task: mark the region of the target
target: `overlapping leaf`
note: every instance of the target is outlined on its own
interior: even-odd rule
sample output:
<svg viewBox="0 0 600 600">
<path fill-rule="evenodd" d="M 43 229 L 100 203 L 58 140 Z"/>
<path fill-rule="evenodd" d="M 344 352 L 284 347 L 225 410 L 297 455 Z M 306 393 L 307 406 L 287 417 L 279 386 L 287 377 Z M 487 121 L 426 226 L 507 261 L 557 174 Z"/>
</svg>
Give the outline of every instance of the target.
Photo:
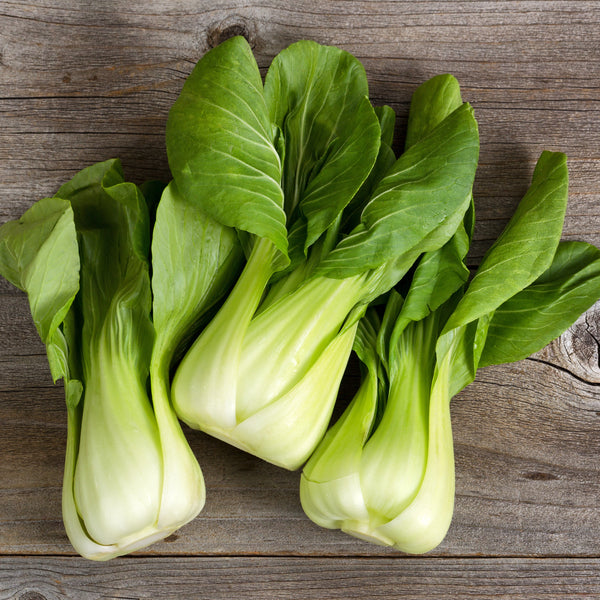
<svg viewBox="0 0 600 600">
<path fill-rule="evenodd" d="M 561 236 L 568 195 L 568 174 L 565 154 L 544 151 L 541 155 L 534 171 L 531 185 L 505 229 L 485 255 L 473 280 L 447 325 L 448 330 L 457 326 L 468 323 L 493 311 L 505 301 L 533 282 L 550 266 Z"/>
<path fill-rule="evenodd" d="M 229 39 L 207 53 L 198 63 L 188 78 L 179 97 L 171 108 L 167 124 L 166 137 L 169 164 L 179 190 L 189 201 L 198 202 L 204 211 L 221 223 L 270 239 L 281 252 L 287 253 L 286 217 L 283 207 L 283 192 L 280 186 L 282 174 L 282 163 L 276 147 L 278 131 L 271 124 L 263 93 L 261 76 L 249 45 L 242 36 Z"/>
<path fill-rule="evenodd" d="M 520 360 L 539 350 L 562 333 L 600 297 L 600 251 L 592 245 L 582 242 L 561 242 L 558 247 L 551 266 L 533 283 L 502 304 L 494 313 L 488 330 L 486 343 L 480 361 L 480 366 L 510 362 Z"/>
<path fill-rule="evenodd" d="M 46 198 L 33 205 L 19 220 L 6 223 L 0 229 L 0 273 L 15 286 L 27 293 L 33 319 L 42 341 L 46 344 L 51 372 L 55 381 L 68 374 L 68 349 L 60 327 L 75 298 L 79 288 L 79 257 L 73 213 L 69 201 L 59 198 Z"/>
<path fill-rule="evenodd" d="M 361 224 L 333 250 L 321 266 L 321 272 L 333 277 L 347 277 L 379 266 L 411 251 L 418 253 L 441 246 L 452 236 L 458 223 L 442 236 L 436 236 L 435 231 L 442 232 L 446 221 L 452 218 L 462 218 L 468 207 L 468 201 L 478 159 L 478 141 L 477 126 L 469 104 L 464 104 L 450 115 L 428 135 L 405 152 L 381 181 L 363 211 Z"/>
<path fill-rule="evenodd" d="M 285 145 L 283 180 L 286 213 L 292 222 L 301 215 L 306 223 L 306 237 L 303 241 L 304 252 L 330 227 L 367 177 L 377 156 L 379 146 L 380 130 L 377 117 L 368 99 L 368 86 L 364 67 L 354 56 L 336 47 L 320 45 L 309 41 L 302 41 L 291 45 L 276 56 L 270 67 L 265 80 L 265 96 L 272 122 L 282 131 Z"/>
<path fill-rule="evenodd" d="M 166 360 L 168 364 L 164 365 L 168 373 L 170 362 L 180 343 L 197 332 L 195 326 L 211 306 L 229 290 L 239 272 L 242 258 L 242 251 L 234 230 L 218 223 L 201 210 L 198 204 L 187 200 L 179 193 L 175 182 L 171 182 L 162 195 L 158 209 L 152 240 L 152 257 L 153 319 L 156 336 L 154 355 L 161 355 L 154 360 Z"/>
</svg>

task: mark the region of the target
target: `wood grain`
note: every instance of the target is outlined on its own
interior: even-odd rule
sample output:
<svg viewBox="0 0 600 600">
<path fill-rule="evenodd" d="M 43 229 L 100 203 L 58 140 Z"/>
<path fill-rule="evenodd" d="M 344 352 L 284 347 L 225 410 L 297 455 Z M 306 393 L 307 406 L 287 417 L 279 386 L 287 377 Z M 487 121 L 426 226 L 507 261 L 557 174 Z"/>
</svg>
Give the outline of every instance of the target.
<svg viewBox="0 0 600 600">
<path fill-rule="evenodd" d="M 208 489 L 207 505 L 200 517 L 167 540 L 134 557 L 99 566 L 74 557 L 61 523 L 60 494 L 67 420 L 61 386 L 52 386 L 44 350 L 32 324 L 25 295 L 0 282 L 0 598 L 35 600 L 66 598 L 377 598 L 594 598 L 600 596 L 600 464 L 600 303 L 559 339 L 525 362 L 481 370 L 476 381 L 452 402 L 456 455 L 457 493 L 455 517 L 445 542 L 428 557 L 416 560 L 313 525 L 303 514 L 297 496 L 298 473 L 287 473 L 196 432 L 185 431 L 203 467 Z M 212 46 L 237 33 L 249 39 L 263 73 L 276 52 L 297 39 L 309 38 L 348 49 L 364 63 L 375 103 L 391 105 L 398 113 L 396 144 L 400 149 L 411 93 L 427 76 L 450 71 L 461 81 L 464 98 L 473 104 L 480 125 L 481 157 L 475 188 L 477 225 L 469 262 L 474 266 L 503 227 L 527 187 L 536 158 L 543 149 L 562 150 L 569 156 L 570 197 L 563 237 L 600 244 L 600 2 L 559 0 L 515 1 L 313 1 L 238 0 L 149 2 L 140 0 L 26 2 L 5 0 L 0 5 L 0 223 L 18 217 L 37 199 L 51 194 L 78 170 L 93 162 L 120 156 L 132 181 L 168 177 L 163 131 L 168 111 L 195 62 Z M 352 394 L 352 381 L 344 387 L 343 398 Z"/>
<path fill-rule="evenodd" d="M 582 559 L 528 559 L 363 559 L 247 558 L 233 557 L 225 558 L 197 557 L 173 559 L 118 559 L 107 564 L 96 564 L 91 568 L 80 559 L 44 558 L 9 558 L 0 560 L 0 600 L 83 600 L 149 598 L 230 600 L 236 598 L 263 600 L 371 599 L 409 598 L 413 600 L 464 600 L 471 597 L 480 600 L 546 600 L 573 598 L 592 600 L 600 595 L 600 564 L 598 560 Z"/>
</svg>

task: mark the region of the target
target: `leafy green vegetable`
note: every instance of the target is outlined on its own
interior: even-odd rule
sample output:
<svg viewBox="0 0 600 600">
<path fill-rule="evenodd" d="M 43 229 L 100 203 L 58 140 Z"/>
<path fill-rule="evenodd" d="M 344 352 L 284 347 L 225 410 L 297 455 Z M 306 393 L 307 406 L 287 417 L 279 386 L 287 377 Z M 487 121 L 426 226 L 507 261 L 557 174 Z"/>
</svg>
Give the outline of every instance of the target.
<svg viewBox="0 0 600 600">
<path fill-rule="evenodd" d="M 81 260 L 79 290 L 67 330 L 71 355 L 70 374 L 84 385 L 80 404 L 68 406 L 70 414 L 77 412 L 79 435 L 76 443 L 69 445 L 74 454 L 67 455 L 68 466 L 64 471 L 73 477 L 65 480 L 63 501 L 71 507 L 64 512 L 65 525 L 74 545 L 92 543 L 98 555 L 116 552 L 122 541 L 138 537 L 140 530 L 146 530 L 144 536 L 157 534 L 154 527 L 159 510 L 162 470 L 158 430 L 145 388 L 154 334 L 150 319 L 151 297 L 147 258 L 149 247 L 148 217 L 144 199 L 135 185 L 124 182 L 118 164 L 113 161 L 87 168 L 58 190 L 57 196 L 70 201 L 74 214 Z"/>
<path fill-rule="evenodd" d="M 314 42 L 305 41 L 293 44 L 275 57 L 266 75 L 264 92 L 271 120 L 284 139 L 282 184 L 285 211 L 291 227 L 300 221 L 306 230 L 303 248 L 304 253 L 332 225 L 368 175 L 376 158 L 379 145 L 380 129 L 376 115 L 368 99 L 367 78 L 362 64 L 350 54 L 334 47 L 322 46 Z"/>
<path fill-rule="evenodd" d="M 460 322 L 467 322 L 494 310 L 502 300 L 507 299 L 531 283 L 549 267 L 561 235 L 568 196 L 567 190 L 568 178 L 565 154 L 546 152 L 541 154 L 533 174 L 532 183 L 507 226 L 485 256 L 469 288 L 468 294 L 464 295 L 448 327 Z"/>
<path fill-rule="evenodd" d="M 448 353 L 452 355 L 452 379 L 449 383 L 451 397 L 474 380 L 490 320 L 498 307 L 531 284 L 550 266 L 559 243 L 568 197 L 568 173 L 565 154 L 544 151 L 541 155 L 534 171 L 531 185 L 505 229 L 485 255 L 470 285 L 446 324 L 438 342 L 438 354 Z M 453 352 L 453 348 L 460 343 L 466 343 L 468 348 L 458 353 Z"/>
<path fill-rule="evenodd" d="M 434 249 L 451 237 L 442 225 L 456 216 L 461 220 L 469 205 L 474 172 L 473 167 L 478 157 L 478 144 L 477 127 L 469 105 L 463 103 L 418 143 L 410 147 L 396 162 L 379 183 L 362 212 L 361 222 L 329 255 L 321 266 L 321 272 L 337 277 L 347 277 L 381 265 L 383 256 L 399 256 L 418 247 L 420 251 Z M 452 231 L 457 227 L 454 221 Z"/>
<path fill-rule="evenodd" d="M 167 131 L 168 157 L 179 192 L 225 225 L 237 227 L 250 251 L 245 268 L 221 309 L 199 336 L 175 373 L 172 390 L 174 408 L 183 421 L 279 465 L 294 470 L 308 458 L 326 428 L 353 342 L 357 322 L 369 302 L 393 287 L 422 252 L 439 248 L 453 236 L 469 206 L 478 153 L 478 134 L 472 110 L 467 104 L 456 107 L 396 161 L 391 150 L 393 111 L 387 107 L 376 111 L 370 106 L 365 71 L 356 58 L 338 49 L 304 41 L 294 44 L 276 56 L 267 74 L 262 96 L 248 44 L 238 37 L 212 50 L 195 68 L 169 116 Z M 260 121 L 260 143 L 248 133 L 240 141 L 231 134 L 233 121 L 256 132 Z M 255 184 L 268 179 L 263 196 L 257 197 Z M 281 225 L 287 225 L 287 247 L 280 237 Z M 238 85 L 241 78 L 251 77 L 251 87 Z M 212 88 L 215 80 L 221 93 Z"/>
<path fill-rule="evenodd" d="M 179 97 L 170 110 L 166 133 L 169 164 L 179 189 L 184 196 L 190 198 L 203 198 L 202 207 L 206 213 L 224 224 L 270 239 L 279 250 L 285 253 L 287 248 L 286 219 L 283 209 L 283 194 L 280 184 L 282 168 L 276 145 L 277 131 L 270 122 L 259 71 L 249 46 L 244 38 L 237 37 L 226 41 L 204 55 L 188 78 Z"/>
<path fill-rule="evenodd" d="M 474 379 L 477 366 L 517 360 L 540 348 L 563 331 L 600 296 L 600 251 L 582 242 L 559 242 L 567 197 L 567 169 L 564 155 L 544 152 L 538 162 L 530 188 L 501 236 L 487 253 L 469 286 L 463 291 L 464 273 L 465 240 L 460 240 L 458 253 L 446 246 L 421 258 L 404 298 L 394 290 L 390 293 L 381 325 L 374 314 L 368 314 L 360 324 L 354 349 L 365 366 L 361 387 L 339 421 L 332 426 L 304 468 L 300 486 L 301 501 L 306 514 L 318 524 L 411 553 L 421 553 L 432 549 L 442 541 L 450 524 L 454 505 L 454 458 L 449 405 L 451 398 Z M 467 227 L 459 236 L 468 235 Z"/>
<path fill-rule="evenodd" d="M 486 342 L 478 366 L 498 364 L 520 360 L 541 349 L 567 329 L 573 322 L 574 316 L 584 313 L 591 305 L 595 298 L 600 297 L 600 251 L 589 243 L 573 242 L 560 242 L 551 266 L 531 284 L 500 305 L 495 311 L 488 326 Z"/>
</svg>

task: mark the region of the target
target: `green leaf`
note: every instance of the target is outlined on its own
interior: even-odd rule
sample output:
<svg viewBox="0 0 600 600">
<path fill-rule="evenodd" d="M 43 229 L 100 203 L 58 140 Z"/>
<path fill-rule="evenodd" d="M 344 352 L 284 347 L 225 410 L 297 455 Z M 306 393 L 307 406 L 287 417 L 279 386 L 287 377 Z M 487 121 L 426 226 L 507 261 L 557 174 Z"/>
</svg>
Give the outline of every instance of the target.
<svg viewBox="0 0 600 600">
<path fill-rule="evenodd" d="M 396 328 L 396 324 L 399 316 L 401 314 L 404 300 L 400 294 L 395 289 L 391 289 L 388 295 L 385 296 L 385 308 L 381 324 L 378 330 L 376 344 L 378 356 L 388 373 L 390 369 L 389 357 L 390 359 L 390 342 Z M 363 359 L 359 353 L 359 358 Z"/>
<path fill-rule="evenodd" d="M 265 101 L 260 73 L 249 45 L 243 37 L 233 37 L 207 53 L 198 63 L 184 84 L 182 92 L 170 110 L 166 131 L 167 152 L 170 167 L 180 192 L 188 201 L 197 202 L 204 211 L 220 223 L 267 238 L 283 253 L 287 252 L 286 216 L 283 209 L 283 192 L 280 186 L 282 167 L 276 145 L 277 129 L 272 126 Z"/>
<path fill-rule="evenodd" d="M 398 326 L 402 328 L 412 321 L 417 321 L 423 319 L 431 312 L 436 310 L 443 304 L 468 280 L 469 270 L 463 263 L 463 259 L 466 254 L 465 247 L 466 232 L 462 229 L 437 251 L 425 253 L 419 262 L 412 278 L 410 287 L 405 299 L 402 312 L 398 320 L 404 324 Z"/>
<path fill-rule="evenodd" d="M 396 114 L 392 107 L 386 105 L 374 107 L 374 109 L 380 124 L 381 136 L 381 143 L 391 148 L 393 142 L 396 119 Z"/>
<path fill-rule="evenodd" d="M 451 74 L 442 74 L 431 78 L 419 86 L 412 96 L 406 135 L 405 148 L 409 148 L 426 136 L 456 109 L 462 105 L 461 93 L 458 81 Z"/>
<path fill-rule="evenodd" d="M 362 223 L 332 251 L 321 266 L 322 272 L 330 276 L 345 277 L 360 273 L 411 252 L 421 252 L 439 247 L 451 237 L 459 223 L 455 222 L 449 232 L 444 229 L 450 219 L 462 219 L 468 205 L 478 157 L 478 142 L 477 125 L 469 105 L 464 103 L 428 135 L 405 152 L 395 164 L 389 174 L 382 179 L 362 214 Z M 435 235 L 443 231 L 443 236 Z"/>
<path fill-rule="evenodd" d="M 436 349 L 436 357 L 437 371 L 441 378 L 447 381 L 443 384 L 447 390 L 449 400 L 474 380 L 480 364 L 480 358 L 485 344 L 489 323 L 489 317 L 485 315 L 464 325 L 444 331 L 437 340 Z"/>
<path fill-rule="evenodd" d="M 350 54 L 338 48 L 320 45 L 311 41 L 300 41 L 288 47 L 275 57 L 267 73 L 264 90 L 271 120 L 282 132 L 285 145 L 283 176 L 285 207 L 289 222 L 293 223 L 300 215 L 306 222 L 306 238 L 304 242 L 304 252 L 332 225 L 371 171 L 379 149 L 380 129 L 377 117 L 368 99 L 367 78 L 362 64 Z"/>
<path fill-rule="evenodd" d="M 505 229 L 485 255 L 479 268 L 467 291 L 446 326 L 449 329 L 468 323 L 492 312 L 500 305 L 534 281 L 550 266 L 561 235 L 568 196 L 568 174 L 565 154 L 544 151 L 541 155 L 535 168 L 531 185 Z"/>
<path fill-rule="evenodd" d="M 52 376 L 55 381 L 68 373 L 66 345 L 60 327 L 73 302 L 79 288 L 79 257 L 73 213 L 69 202 L 60 198 L 46 198 L 33 205 L 19 220 L 8 222 L 0 228 L 0 273 L 16 286 L 27 293 L 34 322 L 42 341 L 46 344 Z"/>
<path fill-rule="evenodd" d="M 378 336 L 382 326 L 376 311 L 371 308 L 366 311 L 364 316 L 360 319 L 353 345 L 353 350 L 359 358 L 361 365 L 366 369 L 365 373 L 370 372 L 376 376 L 380 359 L 378 355 L 378 344 L 379 340 Z"/>
<path fill-rule="evenodd" d="M 397 319 L 395 334 L 397 337 L 411 321 L 421 320 L 444 304 L 468 279 L 469 271 L 463 261 L 469 249 L 472 227 L 473 203 L 471 193 L 469 208 L 464 218 L 458 224 L 453 235 L 444 245 L 426 253 L 421 257 L 413 275 L 400 315 Z M 429 134 L 450 114 L 463 104 L 457 79 L 450 75 L 440 75 L 430 79 L 417 88 L 412 98 L 407 132 L 406 147 L 410 147 Z M 465 226 L 466 222 L 469 232 Z"/>
<path fill-rule="evenodd" d="M 481 359 L 480 366 L 505 363 L 520 360 L 539 350 L 562 333 L 584 312 L 600 298 L 600 250 L 589 244 L 582 242 L 563 242 L 559 244 L 551 266 L 532 284 L 505 302 L 494 312 L 490 325 L 486 342 Z"/>
<path fill-rule="evenodd" d="M 153 340 L 153 333 L 150 318 L 151 300 L 148 259 L 150 238 L 148 209 L 144 198 L 137 186 L 124 181 L 121 164 L 118 160 L 109 160 L 89 167 L 76 174 L 71 181 L 61 187 L 55 196 L 70 200 L 73 209 L 78 236 L 81 261 L 80 296 L 78 303 L 82 312 L 82 344 L 84 379 L 88 379 L 86 370 L 93 368 L 93 347 L 100 343 L 108 343 L 144 378 L 147 374 Z"/>
<path fill-rule="evenodd" d="M 152 256 L 153 318 L 156 335 L 153 360 L 159 364 L 164 363 L 167 378 L 170 364 L 176 350 L 182 341 L 196 333 L 199 321 L 214 304 L 227 292 L 239 273 L 243 256 L 235 231 L 220 224 L 203 212 L 198 205 L 185 199 L 178 191 L 175 182 L 171 182 L 163 193 L 158 207 L 152 242 Z"/>
<path fill-rule="evenodd" d="M 348 233 L 360 223 L 361 213 L 380 181 L 390 170 L 397 158 L 391 146 L 393 139 L 396 115 L 394 111 L 388 106 L 374 108 L 380 122 L 381 134 L 381 141 L 376 161 L 367 178 L 344 210 L 342 217 L 341 232 Z"/>
</svg>

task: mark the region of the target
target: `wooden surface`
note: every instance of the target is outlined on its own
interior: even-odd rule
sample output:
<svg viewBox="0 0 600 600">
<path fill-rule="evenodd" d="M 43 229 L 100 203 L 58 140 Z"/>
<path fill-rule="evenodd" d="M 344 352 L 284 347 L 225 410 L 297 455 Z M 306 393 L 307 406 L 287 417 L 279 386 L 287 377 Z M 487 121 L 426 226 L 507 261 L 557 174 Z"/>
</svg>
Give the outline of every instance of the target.
<svg viewBox="0 0 600 600">
<path fill-rule="evenodd" d="M 32 324 L 25 296 L 0 281 L 0 599 L 195 598 L 286 598 L 551 599 L 600 597 L 600 303 L 583 316 L 571 330 L 534 357 L 513 365 L 480 370 L 475 382 L 452 402 L 458 492 L 453 524 L 442 546 L 422 558 L 409 557 L 315 526 L 303 515 L 298 499 L 298 474 L 283 471 L 196 432 L 185 431 L 204 471 L 209 496 L 201 516 L 168 539 L 136 555 L 99 565 L 75 556 L 62 529 L 60 497 L 67 419 L 61 387 L 52 385 L 43 348 Z M 542 149 L 561 150 L 569 155 L 571 186 L 564 237 L 600 244 L 600 1 L 466 1 L 462 2 L 265 0 L 172 1 L 0 0 L 0 223 L 20 216 L 35 200 L 54 193 L 58 186 L 85 165 L 115 156 L 122 157 L 127 177 L 135 181 L 168 176 L 163 136 L 167 112 L 196 61 L 211 46 L 235 33 L 248 37 L 262 68 L 284 46 L 303 37 L 341 46 L 360 58 L 367 69 L 374 101 L 391 105 L 399 112 L 398 137 L 402 135 L 411 91 L 427 77 L 446 71 L 456 75 L 479 120 L 482 147 L 475 192 L 478 223 L 470 261 L 474 266 L 507 220 L 529 182 L 534 162 Z M 352 381 L 343 388 L 346 396 L 352 393 Z"/>
</svg>

